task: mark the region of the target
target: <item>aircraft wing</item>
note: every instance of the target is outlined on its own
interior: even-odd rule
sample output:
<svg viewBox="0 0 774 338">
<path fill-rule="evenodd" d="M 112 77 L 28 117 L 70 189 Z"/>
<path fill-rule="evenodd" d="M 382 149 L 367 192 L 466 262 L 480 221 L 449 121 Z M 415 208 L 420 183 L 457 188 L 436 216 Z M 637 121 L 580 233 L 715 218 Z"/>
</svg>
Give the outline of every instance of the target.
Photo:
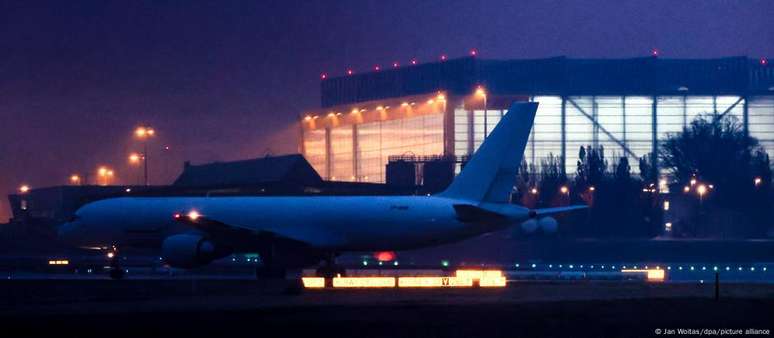
<svg viewBox="0 0 774 338">
<path fill-rule="evenodd" d="M 186 215 L 176 214 L 175 218 L 177 221 L 187 225 L 194 229 L 204 232 L 211 236 L 215 240 L 223 240 L 238 246 L 242 245 L 249 246 L 252 244 L 270 241 L 278 241 L 301 246 L 307 246 L 310 244 L 301 239 L 297 239 L 273 232 L 264 230 L 258 230 L 247 227 L 225 223 L 214 219 L 203 216 L 192 218 Z"/>
<path fill-rule="evenodd" d="M 221 240 L 239 246 L 253 247 L 257 245 L 264 245 L 268 243 L 279 243 L 296 247 L 312 247 L 316 248 L 333 247 L 344 244 L 344 239 L 320 227 L 279 227 L 271 229 L 250 227 L 236 222 L 224 221 L 216 217 L 199 215 L 193 219 L 187 215 L 181 214 L 176 214 L 175 219 L 195 229 L 206 233 L 216 240 Z"/>
<path fill-rule="evenodd" d="M 531 210 L 530 214 L 536 217 L 548 216 L 560 213 L 563 213 L 577 210 L 586 209 L 589 207 L 586 205 L 572 205 L 574 206 L 559 207 L 549 208 L 535 209 Z"/>
</svg>

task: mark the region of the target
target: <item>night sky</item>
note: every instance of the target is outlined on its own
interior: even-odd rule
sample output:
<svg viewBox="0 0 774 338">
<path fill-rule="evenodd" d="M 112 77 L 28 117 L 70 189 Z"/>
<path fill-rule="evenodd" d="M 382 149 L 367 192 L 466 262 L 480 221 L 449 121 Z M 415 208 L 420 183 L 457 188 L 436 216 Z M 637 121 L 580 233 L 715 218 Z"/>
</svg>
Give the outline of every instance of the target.
<svg viewBox="0 0 774 338">
<path fill-rule="evenodd" d="M 139 183 L 141 170 L 128 164 L 127 155 L 142 148 L 131 138 L 134 127 L 143 122 L 152 125 L 159 132 L 150 149 L 151 184 L 170 183 L 187 159 L 197 163 L 296 152 L 297 131 L 294 123 L 300 113 L 319 107 L 319 74 L 341 75 L 349 67 L 361 72 L 378 64 L 405 63 L 415 56 L 420 62 L 435 61 L 442 53 L 457 58 L 475 47 L 483 58 L 535 58 L 556 56 L 613 58 L 644 56 L 657 47 L 663 57 L 698 58 L 746 55 L 753 57 L 774 56 L 774 1 L 520 1 L 306 1 L 171 1 L 167 2 L 117 1 L 7 1 L 0 4 L 0 192 L 13 192 L 22 182 L 34 187 L 64 184 L 72 173 L 93 172 L 100 163 L 114 167 L 120 183 Z M 0 222 L 10 216 L 6 200 L 0 202 Z"/>
</svg>

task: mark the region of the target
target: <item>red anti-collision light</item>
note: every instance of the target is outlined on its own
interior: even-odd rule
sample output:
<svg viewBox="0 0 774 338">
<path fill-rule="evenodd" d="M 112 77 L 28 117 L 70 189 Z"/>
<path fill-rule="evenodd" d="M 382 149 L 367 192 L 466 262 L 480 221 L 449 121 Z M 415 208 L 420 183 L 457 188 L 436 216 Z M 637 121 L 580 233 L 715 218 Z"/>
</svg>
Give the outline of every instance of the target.
<svg viewBox="0 0 774 338">
<path fill-rule="evenodd" d="M 395 252 L 389 251 L 384 251 L 380 252 L 375 252 L 374 256 L 378 261 L 382 261 L 382 262 L 395 260 L 396 256 Z"/>
</svg>

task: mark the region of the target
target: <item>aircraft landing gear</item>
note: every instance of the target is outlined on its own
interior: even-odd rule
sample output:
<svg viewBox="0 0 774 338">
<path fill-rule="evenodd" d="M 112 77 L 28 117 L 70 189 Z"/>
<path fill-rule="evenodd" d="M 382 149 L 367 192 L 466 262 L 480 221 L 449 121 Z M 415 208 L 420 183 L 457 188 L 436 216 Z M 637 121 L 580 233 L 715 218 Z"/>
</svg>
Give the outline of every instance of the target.
<svg viewBox="0 0 774 338">
<path fill-rule="evenodd" d="M 346 269 L 342 266 L 335 263 L 336 254 L 329 254 L 323 261 L 323 265 L 319 267 L 316 271 L 317 276 L 328 278 L 331 278 L 339 276 L 346 276 Z"/>
<path fill-rule="evenodd" d="M 109 252 L 108 250 L 107 256 L 110 261 L 109 266 L 109 272 L 108 274 L 111 279 L 116 280 L 123 279 L 125 275 L 125 271 L 120 265 L 120 258 L 117 250 L 114 246 Z"/>
</svg>

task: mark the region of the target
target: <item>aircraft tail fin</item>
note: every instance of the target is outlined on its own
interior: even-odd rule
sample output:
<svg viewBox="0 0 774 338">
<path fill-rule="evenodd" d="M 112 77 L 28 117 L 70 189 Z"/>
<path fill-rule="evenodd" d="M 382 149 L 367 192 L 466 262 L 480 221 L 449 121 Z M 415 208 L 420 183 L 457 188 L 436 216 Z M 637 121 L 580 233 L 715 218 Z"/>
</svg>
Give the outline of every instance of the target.
<svg viewBox="0 0 774 338">
<path fill-rule="evenodd" d="M 441 192 L 438 196 L 485 202 L 504 203 L 509 201 L 510 195 L 535 117 L 538 104 L 534 103 L 521 102 L 512 104 L 508 111 L 468 162 L 462 171 L 445 191 Z"/>
</svg>

